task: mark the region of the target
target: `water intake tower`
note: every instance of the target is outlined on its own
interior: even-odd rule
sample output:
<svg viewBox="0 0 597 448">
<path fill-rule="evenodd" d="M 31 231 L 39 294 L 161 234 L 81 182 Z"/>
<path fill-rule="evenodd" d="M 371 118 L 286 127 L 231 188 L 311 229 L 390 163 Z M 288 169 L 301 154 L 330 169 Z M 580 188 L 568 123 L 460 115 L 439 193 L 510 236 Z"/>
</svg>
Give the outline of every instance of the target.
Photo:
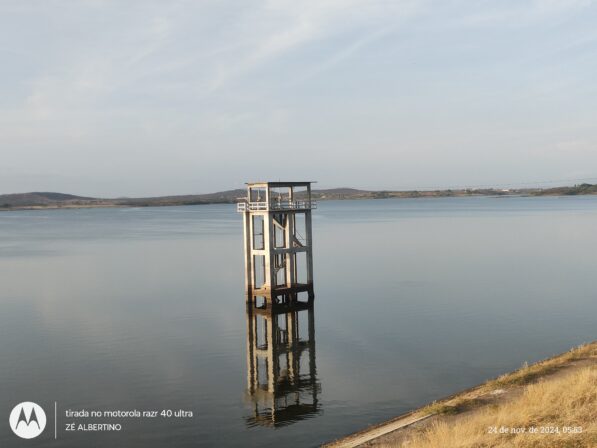
<svg viewBox="0 0 597 448">
<path fill-rule="evenodd" d="M 247 197 L 237 204 L 237 211 L 243 214 L 245 265 L 245 284 L 248 303 L 255 304 L 258 297 L 263 297 L 265 305 L 290 304 L 296 302 L 299 293 L 307 293 L 309 304 L 314 300 L 313 284 L 312 228 L 311 212 L 318 205 L 311 198 L 311 182 L 256 182 L 247 184 Z"/>
</svg>

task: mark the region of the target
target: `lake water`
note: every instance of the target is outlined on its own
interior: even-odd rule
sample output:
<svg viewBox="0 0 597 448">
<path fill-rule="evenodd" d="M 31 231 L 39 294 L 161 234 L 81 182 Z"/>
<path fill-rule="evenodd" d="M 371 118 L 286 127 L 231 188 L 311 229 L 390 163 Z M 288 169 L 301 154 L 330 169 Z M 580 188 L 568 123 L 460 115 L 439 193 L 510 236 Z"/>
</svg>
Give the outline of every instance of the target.
<svg viewBox="0 0 597 448">
<path fill-rule="evenodd" d="M 31 400 L 43 406 L 49 418 L 46 432 L 26 445 L 50 447 L 113 446 L 142 447 L 315 446 L 513 369 L 596 338 L 597 286 L 594 261 L 597 248 L 597 197 L 544 198 L 464 198 L 321 202 L 313 215 L 315 300 L 311 384 L 315 384 L 317 409 L 302 417 L 287 415 L 286 425 L 274 427 L 254 420 L 255 400 L 247 390 L 247 321 L 244 290 L 241 217 L 232 205 L 176 207 L 0 212 L 0 403 L 4 418 L 17 403 Z M 82 433 L 64 431 L 66 409 L 113 410 L 152 409 L 193 410 L 194 418 L 115 419 L 124 426 L 121 432 Z M 4 422 L 0 427 L 0 447 L 23 446 Z M 54 401 L 58 409 L 58 439 L 54 440 Z"/>
</svg>

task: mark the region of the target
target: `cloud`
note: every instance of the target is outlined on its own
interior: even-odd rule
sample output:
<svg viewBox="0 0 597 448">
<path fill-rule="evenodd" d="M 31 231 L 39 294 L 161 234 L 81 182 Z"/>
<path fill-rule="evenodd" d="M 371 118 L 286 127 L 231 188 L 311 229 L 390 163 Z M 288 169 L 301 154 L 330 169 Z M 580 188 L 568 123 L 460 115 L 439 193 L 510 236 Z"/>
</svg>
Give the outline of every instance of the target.
<svg viewBox="0 0 597 448">
<path fill-rule="evenodd" d="M 331 69 L 342 62 L 378 40 L 390 34 L 395 28 L 393 26 L 383 28 L 359 37 L 355 40 L 346 46 L 341 48 L 325 61 L 311 68 L 306 70 L 303 74 L 299 75 L 295 82 L 303 82 L 324 72 Z"/>
<path fill-rule="evenodd" d="M 327 62 L 309 70 L 310 76 L 333 65 L 354 52 L 367 43 L 379 37 L 389 29 L 388 23 L 395 24 L 404 17 L 412 16 L 423 9 L 424 2 L 405 1 L 392 3 L 364 1 L 360 0 L 328 1 L 307 0 L 302 2 L 286 1 L 272 1 L 264 2 L 258 12 L 255 22 L 264 26 L 264 30 L 253 41 L 250 48 L 232 62 L 228 61 L 220 66 L 211 85 L 211 90 L 217 90 L 235 79 L 263 66 L 273 59 L 281 57 L 303 46 L 316 43 L 335 36 L 364 28 L 379 28 L 354 42 L 337 53 Z"/>
</svg>

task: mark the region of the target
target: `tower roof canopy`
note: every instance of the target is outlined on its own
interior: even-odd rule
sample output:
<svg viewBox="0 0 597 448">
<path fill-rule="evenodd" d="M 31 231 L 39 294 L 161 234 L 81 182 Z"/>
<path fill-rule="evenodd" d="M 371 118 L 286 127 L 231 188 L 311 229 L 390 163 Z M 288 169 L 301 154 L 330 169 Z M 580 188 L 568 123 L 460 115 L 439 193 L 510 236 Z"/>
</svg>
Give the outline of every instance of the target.
<svg viewBox="0 0 597 448">
<path fill-rule="evenodd" d="M 250 187 L 261 186 L 266 187 L 264 186 L 275 187 L 289 187 L 308 186 L 313 183 L 317 183 L 314 181 L 290 181 L 286 182 L 280 181 L 273 182 L 269 181 L 264 181 L 260 182 L 249 182 L 245 184 Z"/>
</svg>

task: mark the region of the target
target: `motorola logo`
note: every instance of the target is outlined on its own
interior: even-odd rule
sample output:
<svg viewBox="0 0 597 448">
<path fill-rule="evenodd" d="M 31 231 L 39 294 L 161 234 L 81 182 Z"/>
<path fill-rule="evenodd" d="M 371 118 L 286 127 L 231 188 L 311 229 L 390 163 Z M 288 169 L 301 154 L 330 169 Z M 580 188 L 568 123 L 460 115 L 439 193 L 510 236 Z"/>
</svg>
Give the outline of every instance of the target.
<svg viewBox="0 0 597 448">
<path fill-rule="evenodd" d="M 43 431 L 46 425 L 46 415 L 43 409 L 38 404 L 31 402 L 22 402 L 12 409 L 9 419 L 10 426 L 13 432 L 18 436 L 24 439 L 31 439 L 40 435 Z"/>
</svg>

